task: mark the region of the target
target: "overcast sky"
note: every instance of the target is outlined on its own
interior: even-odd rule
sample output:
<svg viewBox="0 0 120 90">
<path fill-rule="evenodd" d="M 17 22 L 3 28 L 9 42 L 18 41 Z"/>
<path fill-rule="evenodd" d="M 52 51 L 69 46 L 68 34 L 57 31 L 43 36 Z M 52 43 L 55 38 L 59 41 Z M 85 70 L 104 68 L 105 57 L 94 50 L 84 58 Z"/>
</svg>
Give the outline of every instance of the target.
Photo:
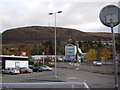
<svg viewBox="0 0 120 90">
<path fill-rule="evenodd" d="M 111 4 L 114 5 L 118 6 L 118 1 L 120 0 L 0 0 L 0 32 L 1 32 L 8 29 L 20 27 L 31 26 L 54 26 L 55 19 L 54 15 L 51 15 L 51 17 L 48 13 L 52 12 L 54 13 L 59 11 L 59 10 L 63 12 L 56 15 L 57 21 L 57 26 L 60 27 L 71 28 L 79 30 L 86 32 L 111 32 L 110 28 L 107 27 L 102 24 L 99 19 L 99 14 L 101 9 L 107 5 Z M 115 29 L 115 32 L 118 32 L 117 26 Z"/>
</svg>

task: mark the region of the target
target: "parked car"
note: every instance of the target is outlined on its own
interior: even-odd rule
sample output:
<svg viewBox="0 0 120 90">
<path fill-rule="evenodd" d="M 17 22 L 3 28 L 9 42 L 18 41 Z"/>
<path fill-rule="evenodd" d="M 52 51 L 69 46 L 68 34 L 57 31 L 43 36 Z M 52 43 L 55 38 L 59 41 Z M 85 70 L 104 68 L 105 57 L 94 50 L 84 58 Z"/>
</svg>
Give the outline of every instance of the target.
<svg viewBox="0 0 120 90">
<path fill-rule="evenodd" d="M 29 68 L 25 67 L 20 67 L 24 70 L 25 70 L 26 73 L 30 73 L 34 71 L 33 70 Z"/>
<path fill-rule="evenodd" d="M 42 72 L 43 71 L 41 67 L 39 66 L 35 66 L 37 67 L 32 67 L 33 72 Z"/>
<path fill-rule="evenodd" d="M 42 69 L 42 71 L 52 71 L 53 69 L 51 67 L 47 66 L 40 66 Z"/>
<path fill-rule="evenodd" d="M 99 61 L 93 61 L 93 65 L 97 66 L 101 66 L 103 64 Z"/>
<path fill-rule="evenodd" d="M 31 65 L 29 65 L 29 68 L 32 69 L 34 67 Z"/>
<path fill-rule="evenodd" d="M 20 67 L 17 67 L 17 68 L 20 72 L 21 73 L 26 73 L 26 70 Z"/>
<path fill-rule="evenodd" d="M 20 73 L 19 69 L 15 68 L 10 68 L 12 67 L 8 68 L 2 69 L 2 73 L 7 74 L 19 74 Z"/>
<path fill-rule="evenodd" d="M 56 63 L 52 62 L 49 62 L 49 64 L 54 65 Z"/>
</svg>

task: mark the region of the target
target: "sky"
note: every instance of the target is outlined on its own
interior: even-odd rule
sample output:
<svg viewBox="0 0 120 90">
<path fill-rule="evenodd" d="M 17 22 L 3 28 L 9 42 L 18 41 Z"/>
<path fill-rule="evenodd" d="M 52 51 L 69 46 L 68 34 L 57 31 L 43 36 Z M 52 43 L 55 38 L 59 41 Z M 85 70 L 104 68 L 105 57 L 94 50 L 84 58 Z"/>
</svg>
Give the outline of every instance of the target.
<svg viewBox="0 0 120 90">
<path fill-rule="evenodd" d="M 54 27 L 55 23 L 55 12 L 56 14 L 56 26 L 59 27 L 76 29 L 81 31 L 88 32 L 111 32 L 111 30 L 110 28 L 105 26 L 101 23 L 99 18 L 99 14 L 102 8 L 108 5 L 114 5 L 119 6 L 118 4 L 120 3 L 119 0 L 0 0 L 0 32 L 2 32 L 9 29 L 21 27 L 32 26 L 50 26 Z M 118 32 L 118 27 L 114 27 L 114 32 Z M 62 11 L 62 13 L 57 13 L 58 11 Z M 49 15 L 49 13 L 54 13 L 53 15 Z"/>
</svg>

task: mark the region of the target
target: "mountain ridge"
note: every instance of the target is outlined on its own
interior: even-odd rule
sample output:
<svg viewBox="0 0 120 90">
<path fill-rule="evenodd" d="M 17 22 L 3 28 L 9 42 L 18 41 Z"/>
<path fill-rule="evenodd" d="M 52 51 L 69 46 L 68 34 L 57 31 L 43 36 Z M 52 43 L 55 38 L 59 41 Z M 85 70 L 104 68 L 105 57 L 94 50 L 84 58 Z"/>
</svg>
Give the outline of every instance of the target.
<svg viewBox="0 0 120 90">
<path fill-rule="evenodd" d="M 42 40 L 54 40 L 54 31 L 55 33 L 54 27 L 37 26 L 36 26 L 30 26 L 26 27 L 23 27 L 17 28 L 6 30 L 6 31 L 2 33 L 2 36 L 3 44 L 20 43 L 25 43 L 30 44 L 41 41 Z M 69 39 L 71 38 L 72 39 L 80 41 L 81 40 L 85 41 L 90 40 L 95 40 L 102 39 L 106 40 L 111 39 L 111 35 L 110 33 L 106 33 L 102 32 L 101 33 L 97 32 L 85 32 L 74 29 L 66 28 L 56 27 L 57 35 L 57 40 L 63 41 L 65 42 Z M 117 34 L 116 36 L 118 36 Z"/>
</svg>

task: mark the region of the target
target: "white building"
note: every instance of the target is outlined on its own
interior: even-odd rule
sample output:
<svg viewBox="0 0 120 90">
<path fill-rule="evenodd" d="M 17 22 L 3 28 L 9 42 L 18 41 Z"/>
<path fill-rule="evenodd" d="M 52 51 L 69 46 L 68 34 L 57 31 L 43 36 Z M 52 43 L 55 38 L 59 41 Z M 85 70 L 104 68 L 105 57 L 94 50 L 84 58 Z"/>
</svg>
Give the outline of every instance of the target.
<svg viewBox="0 0 120 90">
<path fill-rule="evenodd" d="M 3 68 L 14 67 L 12 68 L 17 67 L 28 67 L 29 63 L 28 58 L 27 56 L 11 56 L 13 55 L 9 56 L 11 55 L 7 56 L 9 55 L 3 56 L 5 55 L 0 55 L 0 57 L 2 60 L 2 68 L 5 69 Z"/>
<path fill-rule="evenodd" d="M 67 60 L 75 60 L 76 59 L 77 47 L 75 45 L 71 44 L 67 44 L 65 47 L 65 55 Z"/>
</svg>

